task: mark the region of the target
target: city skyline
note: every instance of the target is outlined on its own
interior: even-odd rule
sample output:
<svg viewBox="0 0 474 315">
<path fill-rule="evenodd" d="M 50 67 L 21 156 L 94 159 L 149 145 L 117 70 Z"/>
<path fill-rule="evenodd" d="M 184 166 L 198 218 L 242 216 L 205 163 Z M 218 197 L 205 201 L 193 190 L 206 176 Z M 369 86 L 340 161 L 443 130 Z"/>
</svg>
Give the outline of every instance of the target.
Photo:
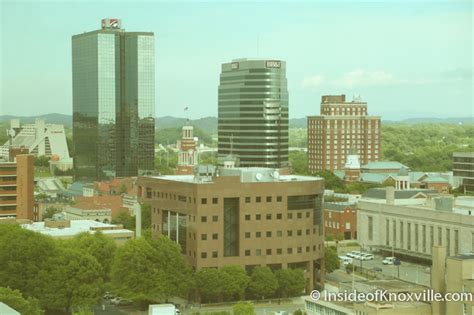
<svg viewBox="0 0 474 315">
<path fill-rule="evenodd" d="M 472 5 L 468 2 L 439 2 L 433 3 L 337 3 L 254 3 L 144 3 L 140 5 L 120 4 L 110 8 L 107 4 L 77 3 L 2 3 L 2 86 L 0 114 L 27 116 L 56 112 L 70 115 L 72 107 L 71 56 L 70 35 L 97 28 L 97 21 L 105 17 L 122 18 L 124 29 L 152 31 L 156 33 L 156 99 L 155 116 L 183 116 L 183 107 L 189 107 L 188 117 L 217 116 L 217 89 L 221 64 L 229 60 L 240 58 L 280 59 L 287 61 L 290 118 L 300 118 L 318 113 L 321 95 L 335 94 L 358 95 L 371 104 L 370 115 L 380 115 L 389 120 L 429 116 L 434 117 L 472 116 Z M 245 21 L 228 19 L 230 15 L 246 17 Z M 17 28 L 19 21 L 26 19 L 30 22 Z M 29 88 L 28 93 L 21 93 L 25 85 Z M 55 19 L 46 18 L 53 11 Z"/>
</svg>

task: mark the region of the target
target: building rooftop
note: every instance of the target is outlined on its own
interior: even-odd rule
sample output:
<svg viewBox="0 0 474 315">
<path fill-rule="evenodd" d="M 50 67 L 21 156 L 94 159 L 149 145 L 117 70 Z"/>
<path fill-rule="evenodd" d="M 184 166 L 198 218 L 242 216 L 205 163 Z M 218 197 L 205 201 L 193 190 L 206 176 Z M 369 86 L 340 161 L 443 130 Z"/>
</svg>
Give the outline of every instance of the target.
<svg viewBox="0 0 474 315">
<path fill-rule="evenodd" d="M 356 207 L 354 203 L 348 202 L 325 202 L 323 207 L 324 209 L 340 211 L 342 212 L 343 211 L 347 208 L 351 208 L 355 209 Z"/>
<path fill-rule="evenodd" d="M 395 190 L 395 199 L 409 199 L 417 197 L 420 194 L 426 195 L 429 194 L 437 194 L 437 191 L 432 189 L 410 189 L 408 190 Z M 384 188 L 372 188 L 368 190 L 362 195 L 363 198 L 380 199 L 386 199 L 386 189 Z"/>
<path fill-rule="evenodd" d="M 449 183 L 447 182 L 449 181 L 444 178 L 437 176 L 430 176 L 423 180 L 422 181 L 422 182 L 427 183 Z"/>
<path fill-rule="evenodd" d="M 319 177 L 296 175 L 280 175 L 276 169 L 266 168 L 248 167 L 250 168 L 233 168 L 227 169 L 223 168 L 219 169 L 217 176 L 206 176 L 184 175 L 174 175 L 152 176 L 148 176 L 148 177 L 166 180 L 200 184 L 213 183 L 215 178 L 216 177 L 240 177 L 240 181 L 244 183 L 253 182 L 291 182 L 295 181 L 297 182 L 321 180 L 323 179 Z"/>
<path fill-rule="evenodd" d="M 112 234 L 133 233 L 133 231 L 121 228 L 116 229 L 118 226 L 116 225 L 104 223 L 91 220 L 70 220 L 70 227 L 60 228 L 55 228 L 45 227 L 45 222 L 34 222 L 31 224 L 22 224 L 22 227 L 29 230 L 37 232 L 54 237 L 62 237 L 73 236 L 84 232 L 95 233 L 96 229 L 100 230 L 104 235 Z"/>
<path fill-rule="evenodd" d="M 405 168 L 409 168 L 401 163 L 394 161 L 372 161 L 361 167 L 364 169 L 398 169 Z"/>
</svg>

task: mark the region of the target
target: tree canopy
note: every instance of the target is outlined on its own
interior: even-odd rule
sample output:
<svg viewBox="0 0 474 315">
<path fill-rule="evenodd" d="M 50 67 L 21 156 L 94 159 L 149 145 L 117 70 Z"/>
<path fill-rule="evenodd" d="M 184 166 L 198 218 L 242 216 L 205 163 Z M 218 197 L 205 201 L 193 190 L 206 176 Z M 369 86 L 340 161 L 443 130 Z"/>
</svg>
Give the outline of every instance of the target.
<svg viewBox="0 0 474 315">
<path fill-rule="evenodd" d="M 340 265 L 340 261 L 337 254 L 336 249 L 332 247 L 325 247 L 325 258 L 324 256 L 325 262 L 325 269 L 327 273 L 331 273 L 335 270 L 339 269 Z"/>
<path fill-rule="evenodd" d="M 264 299 L 266 297 L 272 297 L 278 288 L 278 283 L 277 279 L 275 275 L 269 267 L 265 266 L 258 266 L 253 269 L 251 276 L 251 281 L 248 287 L 249 293 L 255 297 Z"/>
<path fill-rule="evenodd" d="M 21 314 L 36 315 L 41 315 L 44 313 L 39 304 L 38 300 L 31 298 L 27 298 L 23 297 L 23 296 L 19 290 L 15 290 L 8 288 L 4 287 L 0 287 L 0 301 L 17 311 Z"/>
</svg>

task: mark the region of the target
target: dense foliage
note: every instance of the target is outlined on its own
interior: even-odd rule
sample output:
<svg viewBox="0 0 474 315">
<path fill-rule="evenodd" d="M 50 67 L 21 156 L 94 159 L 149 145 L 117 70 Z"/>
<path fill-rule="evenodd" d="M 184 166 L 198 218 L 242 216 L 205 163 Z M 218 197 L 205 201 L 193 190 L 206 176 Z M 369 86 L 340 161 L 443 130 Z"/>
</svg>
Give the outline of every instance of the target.
<svg viewBox="0 0 474 315">
<path fill-rule="evenodd" d="M 40 307 L 37 299 L 31 298 L 27 298 L 23 297 L 23 296 L 19 290 L 13 290 L 9 288 L 0 287 L 0 301 L 17 311 L 21 314 L 38 315 L 44 314 Z"/>
<path fill-rule="evenodd" d="M 324 256 L 325 262 L 325 269 L 326 273 L 330 273 L 334 271 L 335 270 L 339 269 L 340 265 L 340 261 L 337 254 L 335 247 L 325 247 L 325 258 Z"/>
</svg>

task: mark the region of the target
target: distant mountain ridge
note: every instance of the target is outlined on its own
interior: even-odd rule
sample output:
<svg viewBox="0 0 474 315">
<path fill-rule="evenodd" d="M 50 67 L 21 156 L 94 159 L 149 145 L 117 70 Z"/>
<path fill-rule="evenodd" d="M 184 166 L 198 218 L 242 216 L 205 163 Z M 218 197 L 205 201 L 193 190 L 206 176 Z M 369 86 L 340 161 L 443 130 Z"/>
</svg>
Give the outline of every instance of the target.
<svg viewBox="0 0 474 315">
<path fill-rule="evenodd" d="M 49 114 L 34 116 L 23 116 L 1 115 L 0 118 L 0 122 L 7 122 L 11 119 L 15 118 L 20 119 L 21 123 L 33 123 L 36 118 L 42 118 L 50 123 L 63 124 L 68 128 L 72 128 L 72 116 L 63 114 L 53 113 Z M 474 117 L 454 117 L 452 118 L 411 118 L 397 121 L 383 120 L 382 123 L 387 124 L 397 124 L 404 123 L 408 124 L 423 123 L 463 124 L 474 124 Z M 217 117 L 208 116 L 202 118 L 189 120 L 190 124 L 204 131 L 209 134 L 217 134 L 217 125 L 218 121 Z M 181 118 L 169 116 L 162 117 L 157 117 L 155 121 L 155 126 L 156 130 L 181 127 L 188 121 L 186 118 Z M 289 120 L 289 128 L 301 128 L 305 129 L 307 126 L 307 117 L 303 118 L 293 118 Z"/>
</svg>

